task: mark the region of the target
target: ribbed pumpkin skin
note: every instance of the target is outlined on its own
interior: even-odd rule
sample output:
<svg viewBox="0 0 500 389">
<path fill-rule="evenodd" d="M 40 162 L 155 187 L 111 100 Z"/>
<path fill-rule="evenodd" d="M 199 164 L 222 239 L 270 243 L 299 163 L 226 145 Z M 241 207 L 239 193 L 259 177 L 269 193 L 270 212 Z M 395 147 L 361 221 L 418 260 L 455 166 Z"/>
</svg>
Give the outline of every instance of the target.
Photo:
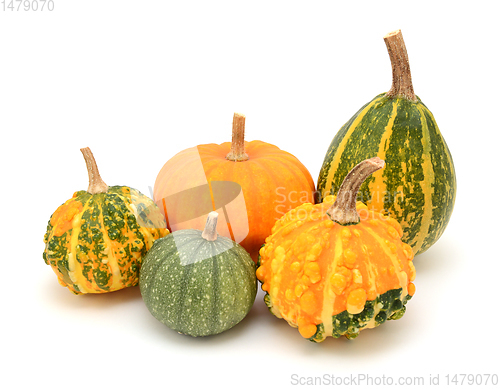
<svg viewBox="0 0 500 389">
<path fill-rule="evenodd" d="M 303 337 L 315 342 L 322 342 L 327 336 L 355 338 L 361 329 L 374 328 L 389 319 L 400 319 L 405 311 L 405 305 L 415 291 L 413 283 L 415 272 L 411 247 L 401 241 L 402 230 L 397 221 L 367 209 L 360 201 L 356 205 L 362 221 L 355 225 L 343 226 L 330 220 L 325 211 L 334 203 L 334 196 L 327 196 L 321 204 L 314 205 L 308 204 L 302 205 L 286 214 L 273 228 L 273 232 L 261 249 L 256 278 L 262 281 L 262 289 L 267 292 L 264 300 L 273 314 L 284 319 L 293 327 L 297 327 Z"/>
<path fill-rule="evenodd" d="M 43 257 L 46 264 L 50 265 L 58 277 L 60 284 L 67 287 L 76 294 L 112 292 L 130 286 L 137 286 L 139 279 L 139 270 L 144 256 L 155 240 L 169 233 L 163 216 L 153 201 L 136 190 L 125 186 L 114 186 L 109 188 L 107 193 L 91 194 L 86 191 L 75 192 L 73 197 L 60 206 L 50 218 L 44 238 L 45 246 Z"/>
<path fill-rule="evenodd" d="M 451 217 L 456 195 L 456 178 L 452 157 L 432 114 L 420 100 L 413 102 L 403 98 L 388 98 L 381 94 L 359 110 L 339 131 L 334 138 L 325 157 L 318 179 L 317 194 L 322 197 L 331 194 L 336 194 L 345 175 L 358 163 L 365 159 L 377 156 L 386 161 L 385 169 L 378 171 L 365 181 L 360 190 L 358 199 L 364 202 L 370 209 L 388 214 L 399 222 L 403 229 L 403 241 L 411 245 L 415 255 L 422 253 L 438 240 L 444 231 Z"/>
<path fill-rule="evenodd" d="M 166 216 L 168 228 L 172 231 L 180 228 L 174 227 L 185 214 L 184 210 L 174 205 L 166 211 L 162 199 L 178 192 L 214 181 L 232 181 L 241 185 L 247 212 L 235 212 L 229 215 L 232 232 L 236 236 L 247 228 L 249 233 L 242 241 L 238 241 L 251 255 L 254 261 L 257 261 L 259 248 L 270 233 L 275 222 L 289 210 L 303 203 L 314 201 L 314 183 L 310 174 L 304 165 L 293 155 L 273 145 L 260 141 L 245 142 L 245 150 L 249 157 L 248 161 L 236 162 L 227 160 L 226 156 L 231 148 L 231 143 L 201 145 L 182 151 L 169 160 L 163 167 L 157 177 L 154 188 L 154 200 Z M 182 229 L 194 229 L 203 230 L 206 213 L 215 209 L 211 208 L 200 217 L 182 223 Z M 199 198 L 194 198 L 188 211 L 196 214 L 195 206 L 203 207 Z M 229 229 L 219 229 L 220 235 L 232 238 Z"/>
<path fill-rule="evenodd" d="M 240 322 L 250 311 L 256 296 L 255 264 L 244 249 L 229 239 L 219 236 L 216 241 L 208 241 L 201 237 L 202 231 L 189 229 L 176 231 L 155 242 L 152 248 L 145 257 L 140 276 L 140 290 L 145 303 L 152 315 L 167 326 L 180 333 L 198 337 L 218 334 L 231 328 Z"/>
</svg>

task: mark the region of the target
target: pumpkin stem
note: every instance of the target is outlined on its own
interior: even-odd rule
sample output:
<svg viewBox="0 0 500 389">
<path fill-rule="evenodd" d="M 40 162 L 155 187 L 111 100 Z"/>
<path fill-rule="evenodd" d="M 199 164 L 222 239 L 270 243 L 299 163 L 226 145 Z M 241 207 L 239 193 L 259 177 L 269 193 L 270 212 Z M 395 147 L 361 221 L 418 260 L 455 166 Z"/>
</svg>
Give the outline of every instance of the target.
<svg viewBox="0 0 500 389">
<path fill-rule="evenodd" d="M 87 191 L 91 194 L 104 193 L 108 192 L 108 186 L 101 178 L 95 159 L 89 147 L 80 149 L 84 157 L 87 167 L 89 178 L 89 186 Z"/>
<path fill-rule="evenodd" d="M 233 119 L 232 132 L 232 136 L 231 151 L 226 155 L 226 159 L 237 162 L 249 160 L 248 156 L 245 152 L 244 136 L 245 126 L 245 118 L 244 114 L 234 113 Z"/>
<path fill-rule="evenodd" d="M 413 89 L 409 61 L 405 44 L 402 36 L 401 29 L 388 33 L 384 38 L 390 58 L 392 69 L 392 85 L 390 89 L 385 95 L 389 98 L 394 98 L 401 97 L 416 103 L 417 99 Z"/>
<path fill-rule="evenodd" d="M 331 220 L 342 225 L 358 224 L 361 220 L 356 208 L 356 200 L 359 189 L 363 182 L 374 172 L 380 169 L 384 166 L 385 162 L 381 159 L 377 157 L 373 157 L 373 158 L 362 161 L 351 170 L 344 179 L 341 185 L 334 203 L 328 210 L 327 213 Z"/>
<path fill-rule="evenodd" d="M 207 240 L 209 241 L 213 241 L 217 240 L 217 227 L 218 213 L 214 211 L 213 211 L 208 214 L 208 215 L 204 231 L 202 233 L 202 237 Z"/>
</svg>

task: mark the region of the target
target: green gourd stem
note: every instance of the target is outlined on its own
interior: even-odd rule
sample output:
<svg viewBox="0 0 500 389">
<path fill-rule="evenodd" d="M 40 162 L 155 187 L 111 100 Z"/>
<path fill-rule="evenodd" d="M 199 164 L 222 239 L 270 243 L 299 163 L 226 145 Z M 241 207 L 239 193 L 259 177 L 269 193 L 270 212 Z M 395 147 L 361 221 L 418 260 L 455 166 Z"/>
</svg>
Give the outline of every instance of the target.
<svg viewBox="0 0 500 389">
<path fill-rule="evenodd" d="M 208 215 L 205 227 L 203 232 L 202 233 L 202 238 L 203 238 L 208 241 L 213 241 L 217 240 L 217 227 L 218 213 L 214 211 L 213 211 L 208 214 Z"/>
<path fill-rule="evenodd" d="M 101 177 L 95 160 L 90 148 L 87 147 L 80 149 L 84 157 L 87 167 L 89 178 L 89 186 L 87 192 L 93 195 L 100 193 L 106 193 L 108 190 L 108 185 L 103 181 Z"/>
<path fill-rule="evenodd" d="M 234 113 L 233 119 L 232 132 L 232 136 L 231 151 L 227 154 L 226 159 L 237 162 L 245 161 L 249 159 L 248 155 L 245 152 L 244 136 L 245 128 L 245 116 L 238 113 Z"/>
<path fill-rule="evenodd" d="M 384 167 L 385 162 L 377 156 L 369 159 L 362 161 L 351 170 L 344 179 L 341 185 L 334 203 L 328 210 L 327 213 L 331 220 L 342 225 L 347 225 L 358 224 L 361 220 L 356 208 L 356 202 L 359 189 L 364 181 L 374 172 Z"/>
<path fill-rule="evenodd" d="M 390 98 L 396 98 L 400 97 L 414 102 L 418 101 L 413 89 L 409 62 L 406 48 L 401 31 L 402 30 L 396 30 L 386 35 L 384 39 L 389 55 L 392 67 L 392 85 L 386 96 Z"/>
</svg>

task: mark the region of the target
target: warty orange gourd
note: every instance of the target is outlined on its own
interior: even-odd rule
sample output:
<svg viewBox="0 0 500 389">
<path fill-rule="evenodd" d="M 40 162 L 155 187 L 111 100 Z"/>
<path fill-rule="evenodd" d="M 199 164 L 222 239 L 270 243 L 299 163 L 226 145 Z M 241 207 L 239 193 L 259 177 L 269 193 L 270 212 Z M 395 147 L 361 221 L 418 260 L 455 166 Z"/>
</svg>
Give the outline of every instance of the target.
<svg viewBox="0 0 500 389">
<path fill-rule="evenodd" d="M 389 319 L 399 319 L 404 314 L 406 302 L 414 295 L 415 268 L 412 262 L 413 253 L 409 245 L 401 241 L 402 229 L 397 221 L 382 214 L 368 209 L 362 202 L 356 203 L 356 196 L 362 182 L 373 172 L 383 167 L 384 162 L 376 157 L 360 163 L 349 172 L 342 184 L 337 197 L 327 196 L 321 204 L 304 204 L 290 211 L 276 223 L 260 252 L 260 258 L 256 274 L 266 294 L 264 300 L 273 314 L 284 319 L 293 327 L 297 327 L 303 337 L 315 342 L 321 342 L 328 336 L 354 338 L 364 329 L 376 327 Z"/>
</svg>

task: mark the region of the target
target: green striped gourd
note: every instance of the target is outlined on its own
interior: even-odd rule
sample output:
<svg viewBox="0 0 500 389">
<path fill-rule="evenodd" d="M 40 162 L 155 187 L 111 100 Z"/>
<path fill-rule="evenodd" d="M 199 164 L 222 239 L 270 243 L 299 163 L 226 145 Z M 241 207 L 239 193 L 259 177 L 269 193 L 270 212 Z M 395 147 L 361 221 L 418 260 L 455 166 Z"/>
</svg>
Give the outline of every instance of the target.
<svg viewBox="0 0 500 389">
<path fill-rule="evenodd" d="M 375 155 L 386 161 L 388 167 L 375 173 L 362 185 L 358 199 L 367 204 L 368 208 L 389 215 L 399 221 L 403 229 L 403 241 L 410 245 L 415 255 L 422 253 L 438 240 L 444 231 L 450 219 L 454 205 L 456 193 L 456 176 L 451 154 L 431 112 L 414 93 L 406 49 L 400 29 L 384 37 L 391 61 L 393 73 L 393 83 L 389 92 L 380 94 L 360 109 L 338 132 L 331 143 L 327 152 L 318 178 L 317 193 L 318 201 L 330 194 L 336 194 L 346 174 L 359 162 Z"/>
<path fill-rule="evenodd" d="M 208 216 L 204 231 L 192 229 L 178 230 L 156 241 L 144 259 L 140 274 L 140 289 L 144 302 L 153 316 L 168 327 L 180 333 L 195 337 L 218 334 L 231 328 L 240 322 L 249 312 L 255 299 L 257 287 L 254 262 L 242 246 L 227 238 L 218 235 L 216 230 L 217 212 L 211 212 Z"/>
<path fill-rule="evenodd" d="M 90 183 L 87 191 L 78 191 L 55 211 L 49 221 L 44 238 L 45 248 L 43 255 L 45 263 L 51 266 L 58 278 L 60 284 L 76 294 L 111 292 L 131 286 L 136 286 L 139 281 L 139 270 L 144 256 L 155 240 L 168 234 L 165 220 L 159 209 L 153 201 L 133 188 L 122 186 L 108 187 L 101 178 L 94 158 L 90 150 L 86 148 L 81 150 L 86 160 Z"/>
</svg>

